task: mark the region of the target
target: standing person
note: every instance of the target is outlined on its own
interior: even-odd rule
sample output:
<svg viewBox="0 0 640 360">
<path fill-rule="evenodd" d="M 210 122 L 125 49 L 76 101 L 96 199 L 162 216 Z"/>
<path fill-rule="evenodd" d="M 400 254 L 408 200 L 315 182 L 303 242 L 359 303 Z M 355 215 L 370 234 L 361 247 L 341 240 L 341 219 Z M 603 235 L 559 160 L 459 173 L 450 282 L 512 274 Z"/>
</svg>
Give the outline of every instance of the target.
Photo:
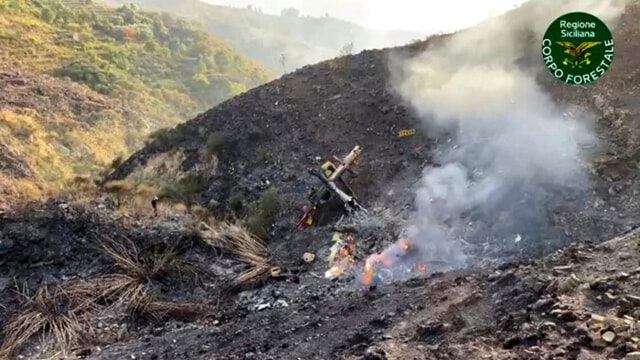
<svg viewBox="0 0 640 360">
<path fill-rule="evenodd" d="M 158 215 L 158 208 L 159 198 L 156 196 L 152 199 L 151 204 L 154 211 L 154 216 L 157 217 Z"/>
</svg>

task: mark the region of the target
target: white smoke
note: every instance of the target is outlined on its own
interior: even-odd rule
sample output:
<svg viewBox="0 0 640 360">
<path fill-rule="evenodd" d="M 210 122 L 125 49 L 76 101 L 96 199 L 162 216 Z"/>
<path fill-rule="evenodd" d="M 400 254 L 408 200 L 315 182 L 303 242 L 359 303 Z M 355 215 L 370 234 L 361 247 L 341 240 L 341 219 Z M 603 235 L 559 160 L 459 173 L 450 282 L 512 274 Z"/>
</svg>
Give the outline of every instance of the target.
<svg viewBox="0 0 640 360">
<path fill-rule="evenodd" d="M 509 236 L 532 230 L 546 222 L 546 202 L 562 189 L 588 185 L 582 151 L 583 145 L 595 141 L 584 116 L 565 116 L 567 110 L 558 105 L 536 82 L 535 76 L 541 67 L 539 48 L 543 33 L 553 20 L 566 12 L 583 11 L 594 14 L 611 26 L 624 8 L 624 3 L 613 1 L 577 0 L 561 2 L 542 0 L 525 4 L 519 9 L 499 18 L 489 20 L 477 27 L 454 35 L 432 46 L 422 54 L 412 58 L 391 60 L 393 86 L 423 120 L 430 134 L 439 140 L 436 159 L 443 166 L 426 168 L 416 195 L 416 213 L 404 232 L 409 241 L 419 245 L 428 257 L 463 264 L 466 259 L 456 238 L 479 236 L 478 232 L 467 231 L 470 218 L 484 224 L 484 236 Z"/>
</svg>

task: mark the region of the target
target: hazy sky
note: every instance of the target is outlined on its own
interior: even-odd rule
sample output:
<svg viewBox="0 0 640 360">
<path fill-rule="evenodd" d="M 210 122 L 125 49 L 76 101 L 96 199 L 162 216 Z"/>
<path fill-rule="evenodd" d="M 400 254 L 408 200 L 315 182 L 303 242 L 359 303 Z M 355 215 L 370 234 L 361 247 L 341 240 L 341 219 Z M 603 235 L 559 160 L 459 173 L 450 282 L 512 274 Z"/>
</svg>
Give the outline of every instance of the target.
<svg viewBox="0 0 640 360">
<path fill-rule="evenodd" d="M 302 14 L 317 16 L 322 16 L 327 13 L 334 17 L 354 22 L 370 28 L 393 30 L 408 30 L 421 32 L 427 34 L 442 31 L 449 31 L 456 30 L 473 25 L 490 16 L 502 13 L 525 1 L 521 0 L 354 0 L 203 0 L 210 3 L 240 7 L 252 6 L 262 8 L 264 12 L 278 14 L 282 8 L 294 7 L 300 10 Z"/>
</svg>

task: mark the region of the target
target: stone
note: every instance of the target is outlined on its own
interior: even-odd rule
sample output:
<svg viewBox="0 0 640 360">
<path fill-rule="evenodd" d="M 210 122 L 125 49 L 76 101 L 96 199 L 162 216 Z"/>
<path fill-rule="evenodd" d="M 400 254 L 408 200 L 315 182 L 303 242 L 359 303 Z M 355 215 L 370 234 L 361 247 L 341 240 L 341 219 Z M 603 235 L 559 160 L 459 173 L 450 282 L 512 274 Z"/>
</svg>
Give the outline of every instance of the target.
<svg viewBox="0 0 640 360">
<path fill-rule="evenodd" d="M 315 254 L 307 252 L 303 254 L 303 259 L 306 263 L 310 263 L 309 264 L 314 262 L 316 257 Z"/>
<path fill-rule="evenodd" d="M 606 331 L 602 336 L 603 340 L 604 340 L 608 343 L 612 343 L 615 339 L 616 338 L 616 334 L 612 331 Z"/>
<path fill-rule="evenodd" d="M 603 348 L 607 347 L 607 342 L 598 334 L 592 334 L 590 335 L 591 341 L 591 346 L 595 348 Z"/>
<path fill-rule="evenodd" d="M 640 298 L 639 296 L 631 295 L 627 295 L 624 297 L 635 305 L 640 305 Z"/>
<path fill-rule="evenodd" d="M 366 354 L 364 357 L 365 360 L 385 360 L 387 359 L 385 350 L 375 346 L 371 346 L 366 350 Z"/>
<path fill-rule="evenodd" d="M 564 265 L 562 266 L 558 266 L 554 267 L 554 270 L 559 271 L 564 271 L 569 270 L 573 268 L 573 265 Z"/>
<path fill-rule="evenodd" d="M 632 254 L 631 254 L 627 252 L 620 252 L 618 255 L 619 259 L 622 260 L 628 260 L 632 258 Z"/>
<path fill-rule="evenodd" d="M 416 332 L 417 338 L 423 339 L 431 338 L 437 336 L 446 332 L 450 326 L 449 324 L 445 324 L 437 322 L 429 322 L 429 323 L 418 325 Z"/>
<path fill-rule="evenodd" d="M 92 349 L 87 347 L 88 348 L 85 348 L 79 349 L 74 352 L 74 355 L 78 357 L 85 357 L 89 356 L 92 352 Z"/>
<path fill-rule="evenodd" d="M 558 293 L 563 294 L 567 294 L 573 292 L 577 286 L 577 284 L 573 279 L 569 278 L 564 278 L 560 280 L 559 280 L 557 289 Z"/>
<path fill-rule="evenodd" d="M 625 360 L 640 360 L 640 351 L 634 351 L 636 352 L 627 353 L 624 359 Z"/>
<path fill-rule="evenodd" d="M 606 278 L 599 278 L 589 284 L 591 290 L 598 291 L 606 292 L 607 291 L 616 289 L 617 285 L 610 279 Z"/>
<path fill-rule="evenodd" d="M 553 351 L 553 355 L 559 357 L 563 357 L 567 354 L 567 350 L 563 348 L 558 348 Z"/>
<path fill-rule="evenodd" d="M 552 306 L 554 302 L 553 299 L 549 298 L 545 299 L 541 299 L 537 301 L 532 306 L 533 309 L 535 310 L 539 310 L 546 309 Z"/>
</svg>

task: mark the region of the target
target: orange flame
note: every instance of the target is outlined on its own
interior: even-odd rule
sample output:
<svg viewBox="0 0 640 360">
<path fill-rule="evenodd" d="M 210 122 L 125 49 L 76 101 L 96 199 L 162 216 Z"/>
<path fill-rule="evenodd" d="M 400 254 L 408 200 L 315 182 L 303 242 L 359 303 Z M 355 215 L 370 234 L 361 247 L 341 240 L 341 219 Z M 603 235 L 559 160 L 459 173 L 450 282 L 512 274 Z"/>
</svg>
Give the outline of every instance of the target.
<svg viewBox="0 0 640 360">
<path fill-rule="evenodd" d="M 378 266 L 383 266 L 387 269 L 393 270 L 395 266 L 402 265 L 402 273 L 406 273 L 405 269 L 414 273 L 428 274 L 428 267 L 427 263 L 415 263 L 410 256 L 410 252 L 415 252 L 411 249 L 415 246 L 409 240 L 401 239 L 388 248 L 383 252 L 371 255 L 367 260 L 364 267 L 364 271 L 362 281 L 364 285 L 369 286 L 373 283 L 377 265 Z M 382 278 L 386 276 L 382 276 L 381 281 L 386 281 Z M 400 262 L 400 264 L 396 264 L 396 260 Z"/>
<path fill-rule="evenodd" d="M 371 285 L 373 281 L 374 271 L 373 261 L 369 260 L 365 263 L 365 268 L 363 278 L 363 284 L 367 286 Z"/>
<path fill-rule="evenodd" d="M 401 249 L 406 252 L 410 249 L 411 245 L 407 240 L 400 240 L 399 244 L 400 244 Z"/>
<path fill-rule="evenodd" d="M 325 277 L 332 279 L 336 279 L 340 278 L 352 267 L 355 262 L 356 246 L 355 238 L 350 234 L 348 234 L 344 243 L 342 241 L 336 242 L 335 246 L 341 246 L 335 250 L 332 247 L 332 251 L 335 251 L 334 255 L 330 258 L 331 268 L 325 272 Z"/>
<path fill-rule="evenodd" d="M 325 272 L 325 277 L 331 279 L 335 279 L 339 278 L 343 275 L 345 271 L 344 267 L 337 265 L 330 268 L 330 269 Z"/>
<path fill-rule="evenodd" d="M 370 257 L 370 261 L 374 262 L 375 263 L 381 263 L 387 268 L 391 268 L 393 265 L 393 261 L 389 256 L 384 253 L 378 253 L 380 254 L 375 254 Z"/>
</svg>

